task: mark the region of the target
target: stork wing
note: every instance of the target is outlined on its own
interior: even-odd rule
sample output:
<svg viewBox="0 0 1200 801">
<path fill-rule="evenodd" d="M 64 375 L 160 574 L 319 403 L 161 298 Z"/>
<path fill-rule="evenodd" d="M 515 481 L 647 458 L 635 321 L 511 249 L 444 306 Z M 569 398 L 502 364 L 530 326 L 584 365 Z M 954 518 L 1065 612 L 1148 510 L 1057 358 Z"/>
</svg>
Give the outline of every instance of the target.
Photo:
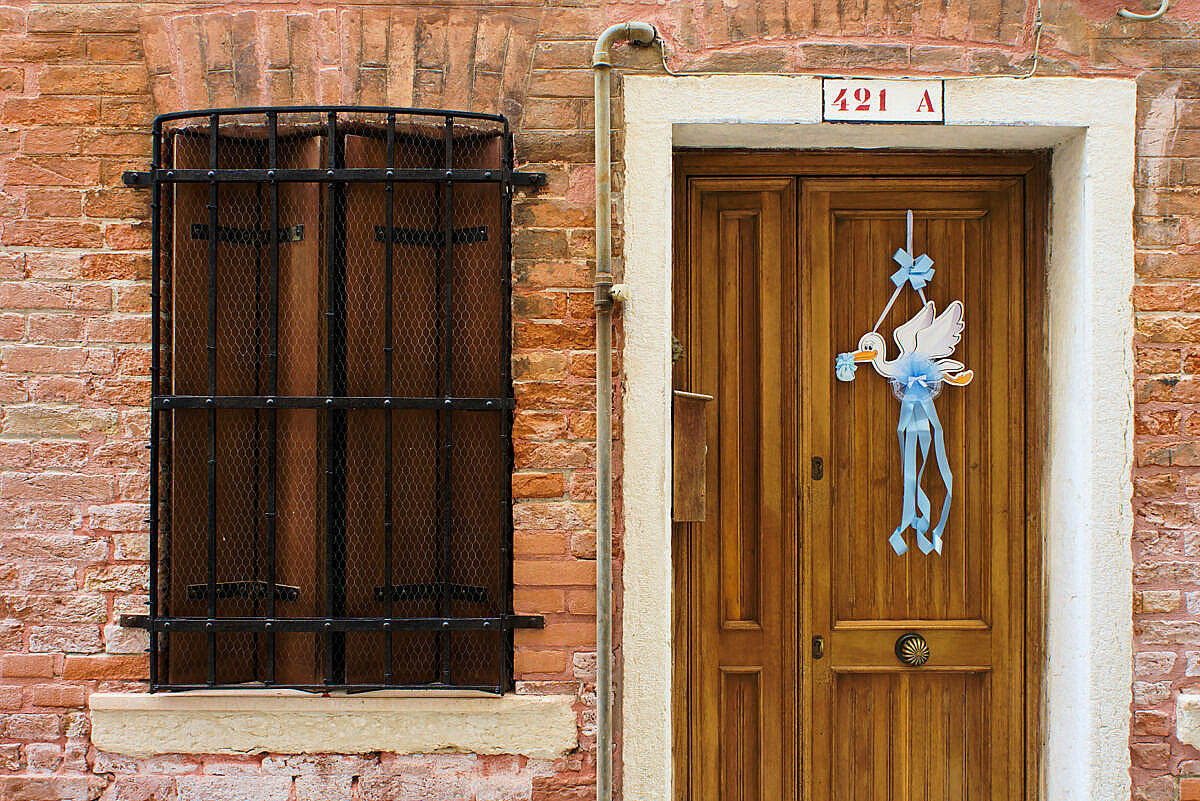
<svg viewBox="0 0 1200 801">
<path fill-rule="evenodd" d="M 908 354 L 917 350 L 919 341 L 918 335 L 921 330 L 930 326 L 934 321 L 934 306 L 933 302 L 928 302 L 922 309 L 907 322 L 895 328 L 893 334 L 894 339 L 900 351 L 900 355 Z"/>
<path fill-rule="evenodd" d="M 960 340 L 962 331 L 965 326 L 963 319 L 963 307 L 961 301 L 955 300 L 927 326 L 916 332 L 917 352 L 920 356 L 932 360 L 943 359 L 952 355 L 955 346 Z M 932 308 L 932 302 L 925 307 Z"/>
</svg>

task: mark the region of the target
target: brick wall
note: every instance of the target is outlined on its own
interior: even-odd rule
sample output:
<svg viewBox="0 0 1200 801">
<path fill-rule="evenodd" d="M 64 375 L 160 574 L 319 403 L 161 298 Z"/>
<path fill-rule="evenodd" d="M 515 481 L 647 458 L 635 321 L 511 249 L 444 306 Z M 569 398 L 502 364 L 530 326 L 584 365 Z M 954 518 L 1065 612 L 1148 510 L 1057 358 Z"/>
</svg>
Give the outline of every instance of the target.
<svg viewBox="0 0 1200 801">
<path fill-rule="evenodd" d="M 862 0 L 637 3 L 537 0 L 528 3 L 322 6 L 313 2 L 204 4 L 174 3 L 16 3 L 0 5 L 0 524 L 0 798 L 47 799 L 423 798 L 590 799 L 594 777 L 593 329 L 588 285 L 592 250 L 591 79 L 587 65 L 593 36 L 611 21 L 638 18 L 656 23 L 670 44 L 674 68 L 746 71 L 851 70 L 978 74 L 1029 69 L 1033 6 L 1022 0 L 920 0 L 886 5 Z M 458 107 L 507 113 L 518 127 L 518 156 L 550 175 L 549 187 L 517 202 L 514 240 L 516 581 L 518 610 L 547 614 L 546 630 L 516 634 L 519 691 L 577 693 L 581 748 L 559 761 L 477 756 L 163 757 L 133 762 L 89 747 L 86 694 L 97 689 L 144 689 L 145 637 L 113 625 L 117 616 L 145 604 L 147 543 L 148 249 L 146 195 L 120 186 L 120 173 L 148 163 L 148 120 L 160 111 L 221 105 L 294 102 L 356 102 Z M 1134 799 L 1178 800 L 1182 776 L 1200 775 L 1200 754 L 1174 740 L 1173 699 L 1182 688 L 1200 688 L 1200 179 L 1200 48 L 1182 18 L 1200 32 L 1200 10 L 1185 1 L 1162 22 L 1119 22 L 1113 1 L 1047 2 L 1039 73 L 1135 75 L 1140 94 L 1137 191 L 1137 435 L 1135 563 Z M 658 71 L 653 53 L 621 54 L 634 68 Z M 1200 798 L 1200 782 L 1183 781 L 1186 798 Z"/>
</svg>

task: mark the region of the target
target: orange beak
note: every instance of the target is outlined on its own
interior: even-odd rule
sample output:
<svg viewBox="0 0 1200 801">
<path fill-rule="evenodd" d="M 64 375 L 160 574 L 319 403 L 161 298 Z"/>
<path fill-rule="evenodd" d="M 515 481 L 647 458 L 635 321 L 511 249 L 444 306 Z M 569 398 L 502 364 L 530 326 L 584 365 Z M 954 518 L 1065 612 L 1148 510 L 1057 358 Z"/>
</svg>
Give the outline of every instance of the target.
<svg viewBox="0 0 1200 801">
<path fill-rule="evenodd" d="M 876 355 L 876 352 L 872 350 L 864 350 L 866 349 L 856 351 L 852 354 L 854 362 L 859 363 L 873 361 Z"/>
</svg>

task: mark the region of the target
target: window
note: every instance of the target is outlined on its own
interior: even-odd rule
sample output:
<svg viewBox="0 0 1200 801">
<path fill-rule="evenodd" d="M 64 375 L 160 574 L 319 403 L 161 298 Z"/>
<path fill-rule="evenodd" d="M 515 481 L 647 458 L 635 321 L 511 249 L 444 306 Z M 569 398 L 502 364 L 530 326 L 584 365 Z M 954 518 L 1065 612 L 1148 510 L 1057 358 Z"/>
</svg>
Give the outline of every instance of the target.
<svg viewBox="0 0 1200 801">
<path fill-rule="evenodd" d="M 149 616 L 133 622 L 150 628 L 153 690 L 257 685 L 304 688 L 465 687 L 504 692 L 511 684 L 512 628 L 541 625 L 541 618 L 511 614 L 511 545 L 510 216 L 513 185 L 537 185 L 544 176 L 512 171 L 513 145 L 505 118 L 493 115 L 387 108 L 293 107 L 175 113 L 155 119 L 153 169 L 125 179 L 152 188 L 154 340 L 152 372 L 151 603 Z"/>
</svg>

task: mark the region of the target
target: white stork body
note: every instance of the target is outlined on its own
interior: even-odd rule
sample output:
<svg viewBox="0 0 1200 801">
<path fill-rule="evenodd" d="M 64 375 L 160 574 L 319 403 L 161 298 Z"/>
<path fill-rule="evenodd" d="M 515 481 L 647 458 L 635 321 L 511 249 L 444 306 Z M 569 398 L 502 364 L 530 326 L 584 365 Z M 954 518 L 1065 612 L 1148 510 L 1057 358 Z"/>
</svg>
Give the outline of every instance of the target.
<svg viewBox="0 0 1200 801">
<path fill-rule="evenodd" d="M 973 378 L 973 372 L 965 369 L 962 363 L 951 358 L 964 328 L 962 303 L 955 299 L 939 316 L 935 312 L 934 302 L 928 302 L 908 321 L 895 329 L 893 336 L 899 350 L 897 357 L 891 360 L 886 359 L 886 341 L 876 330 L 863 335 L 853 356 L 855 362 L 869 362 L 879 374 L 897 384 L 906 385 L 918 379 L 931 383 L 944 381 L 957 386 L 965 386 Z"/>
</svg>

